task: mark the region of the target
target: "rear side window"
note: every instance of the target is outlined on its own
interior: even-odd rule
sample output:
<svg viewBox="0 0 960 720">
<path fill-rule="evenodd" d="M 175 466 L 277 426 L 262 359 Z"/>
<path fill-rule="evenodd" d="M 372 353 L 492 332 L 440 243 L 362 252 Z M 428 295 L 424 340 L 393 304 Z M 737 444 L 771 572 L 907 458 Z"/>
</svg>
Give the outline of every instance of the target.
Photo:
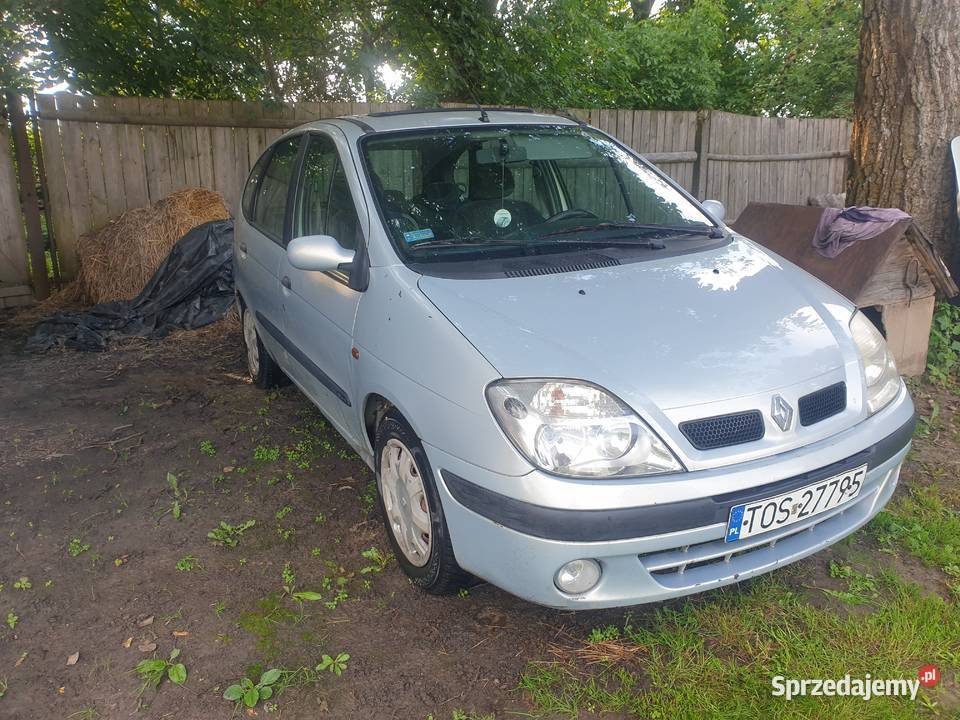
<svg viewBox="0 0 960 720">
<path fill-rule="evenodd" d="M 282 240 L 289 187 L 294 172 L 299 145 L 301 137 L 295 137 L 277 144 L 257 184 L 252 217 L 252 223 L 269 236 L 278 242 Z"/>
<path fill-rule="evenodd" d="M 253 213 L 254 203 L 259 183 L 265 167 L 272 153 L 272 147 L 261 155 L 250 174 L 244 188 L 242 199 L 242 208 L 244 217 L 249 220 L 253 220 Z"/>
</svg>

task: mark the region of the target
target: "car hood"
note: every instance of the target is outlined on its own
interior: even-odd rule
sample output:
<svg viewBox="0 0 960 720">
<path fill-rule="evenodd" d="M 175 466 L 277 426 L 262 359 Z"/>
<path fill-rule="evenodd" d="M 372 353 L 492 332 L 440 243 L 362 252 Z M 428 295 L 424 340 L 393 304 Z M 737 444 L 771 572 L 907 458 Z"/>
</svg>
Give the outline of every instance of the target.
<svg viewBox="0 0 960 720">
<path fill-rule="evenodd" d="M 521 278 L 470 279 L 421 276 L 419 288 L 504 377 L 560 377 L 586 380 L 600 385 L 637 407 L 652 404 L 661 411 L 748 396 L 789 386 L 842 368 L 852 352 L 845 325 L 853 306 L 810 275 L 738 235 L 718 249 L 588 270 Z"/>
</svg>

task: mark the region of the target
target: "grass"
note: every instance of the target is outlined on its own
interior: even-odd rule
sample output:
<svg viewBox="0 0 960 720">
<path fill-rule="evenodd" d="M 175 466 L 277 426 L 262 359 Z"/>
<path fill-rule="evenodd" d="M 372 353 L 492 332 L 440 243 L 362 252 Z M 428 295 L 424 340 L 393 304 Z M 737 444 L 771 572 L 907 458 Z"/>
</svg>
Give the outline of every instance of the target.
<svg viewBox="0 0 960 720">
<path fill-rule="evenodd" d="M 875 601 L 875 611 L 867 615 L 817 607 L 775 578 L 758 580 L 745 591 L 723 591 L 693 600 L 678 608 L 661 608 L 644 624 L 625 623 L 618 639 L 603 641 L 598 657 L 595 640 L 566 650 L 561 661 L 530 664 L 520 683 L 539 711 L 574 718 L 582 711 L 624 713 L 646 718 L 755 717 L 799 718 L 828 717 L 832 720 L 917 718 L 920 706 L 906 698 L 879 697 L 867 702 L 859 698 L 798 697 L 789 702 L 771 695 L 771 678 L 778 675 L 794 678 L 841 678 L 848 673 L 853 677 L 914 678 L 922 665 L 936 662 L 947 677 L 957 672 L 960 659 L 960 614 L 956 605 L 886 574 L 874 581 L 881 597 Z M 616 634 L 604 628 L 600 636 L 610 637 Z"/>
</svg>

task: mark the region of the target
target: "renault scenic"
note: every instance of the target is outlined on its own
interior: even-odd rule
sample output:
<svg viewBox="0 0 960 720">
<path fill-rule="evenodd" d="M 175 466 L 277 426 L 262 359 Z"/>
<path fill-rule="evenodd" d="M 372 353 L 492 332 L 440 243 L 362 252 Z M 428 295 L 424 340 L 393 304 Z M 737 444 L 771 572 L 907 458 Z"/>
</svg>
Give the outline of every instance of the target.
<svg viewBox="0 0 960 720">
<path fill-rule="evenodd" d="M 458 589 L 475 576 L 533 602 L 564 608 L 597 608 L 649 602 L 723 586 L 781 567 L 839 540 L 869 521 L 892 496 L 914 427 L 914 408 L 881 333 L 851 302 L 808 274 L 725 226 L 721 203 L 697 201 L 639 155 L 604 133 L 569 118 L 530 112 L 463 108 L 348 117 L 309 123 L 278 138 L 257 161 L 245 186 L 235 234 L 235 276 L 249 373 L 261 388 L 292 380 L 375 472 L 382 515 L 397 562 L 414 584 L 435 594 Z"/>
</svg>

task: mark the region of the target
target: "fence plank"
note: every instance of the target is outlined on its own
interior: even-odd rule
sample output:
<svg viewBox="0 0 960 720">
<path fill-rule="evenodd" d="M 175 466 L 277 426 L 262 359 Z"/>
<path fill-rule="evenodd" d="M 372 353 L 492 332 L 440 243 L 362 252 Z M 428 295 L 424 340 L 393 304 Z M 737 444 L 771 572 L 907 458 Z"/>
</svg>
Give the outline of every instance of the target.
<svg viewBox="0 0 960 720">
<path fill-rule="evenodd" d="M 77 236 L 70 207 L 62 148 L 62 141 L 58 120 L 40 119 L 39 124 L 44 155 L 44 166 L 48 196 L 45 200 L 52 219 L 52 228 L 55 233 L 60 270 L 63 277 L 72 277 L 76 271 L 75 240 Z M 47 111 L 52 114 L 56 114 L 56 103 L 54 95 L 42 94 L 36 97 L 38 112 Z"/>
<path fill-rule="evenodd" d="M 67 269 L 64 274 L 68 277 L 72 274 L 68 268 L 77 268 L 76 254 L 79 237 L 94 227 L 91 214 L 88 182 L 84 166 L 82 134 L 79 122 L 64 122 L 61 127 L 63 158 L 66 179 L 67 205 L 72 217 L 76 236 L 70 239 L 70 243 L 66 249 L 58 242 L 58 253 L 66 253 L 65 262 Z M 77 98 L 67 94 L 57 94 L 55 98 L 58 109 L 62 108 L 68 110 L 77 108 Z"/>
<path fill-rule="evenodd" d="M 124 126 L 113 124 L 104 124 L 99 126 L 100 150 L 106 200 L 106 210 L 108 218 L 115 218 L 127 209 L 126 190 L 124 180 L 124 164 L 122 154 L 122 136 L 126 130 Z M 96 99 L 98 106 L 104 107 L 113 112 L 117 112 L 116 98 L 103 97 Z"/>
<path fill-rule="evenodd" d="M 86 176 L 90 208 L 90 217 L 93 228 L 99 228 L 106 224 L 109 217 L 106 196 L 106 188 L 102 164 L 99 131 L 98 126 L 94 123 L 78 123 L 82 139 L 82 151 L 84 168 Z M 85 110 L 94 110 L 94 99 L 90 97 L 78 97 L 77 102 L 78 107 Z"/>
<path fill-rule="evenodd" d="M 150 202 L 142 130 L 139 125 L 123 125 L 120 135 L 120 143 L 122 163 L 122 173 L 126 204 L 124 209 L 129 209 L 147 206 Z M 134 97 L 121 97 L 114 100 L 119 111 L 131 110 L 139 113 L 140 106 L 139 99 Z"/>
<path fill-rule="evenodd" d="M 10 134 L 6 120 L 0 117 L 0 217 L 7 219 L 0 227 L 0 286 L 25 286 L 28 281 L 27 251 L 21 212 L 16 175 L 10 152 Z"/>
</svg>

